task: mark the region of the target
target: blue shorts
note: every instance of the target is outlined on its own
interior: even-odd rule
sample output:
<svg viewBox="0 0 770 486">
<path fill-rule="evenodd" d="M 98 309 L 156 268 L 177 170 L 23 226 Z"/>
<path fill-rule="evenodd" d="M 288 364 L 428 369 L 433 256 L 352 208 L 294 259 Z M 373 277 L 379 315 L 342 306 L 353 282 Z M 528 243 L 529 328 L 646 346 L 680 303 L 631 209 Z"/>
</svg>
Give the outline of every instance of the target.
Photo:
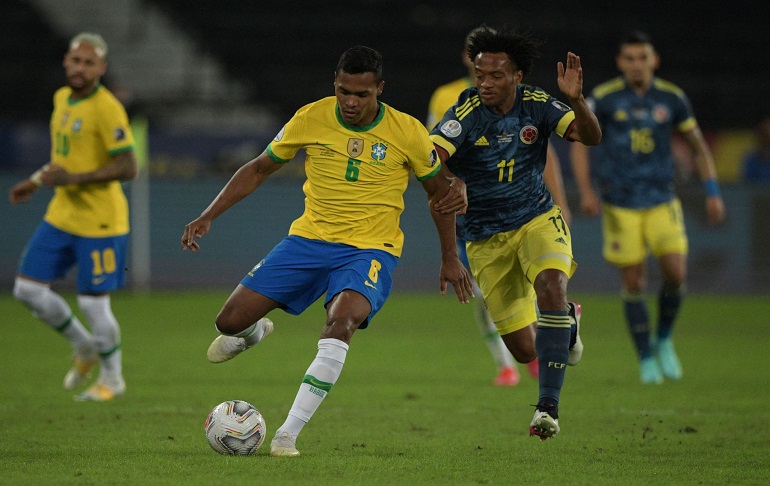
<svg viewBox="0 0 770 486">
<path fill-rule="evenodd" d="M 62 231 L 43 221 L 38 227 L 23 251 L 18 269 L 19 274 L 39 281 L 48 282 L 65 277 L 66 273 L 77 263 L 78 268 L 77 289 L 79 293 L 105 293 L 123 286 L 125 281 L 125 271 L 126 251 L 128 235 L 96 238 L 78 236 Z"/>
<path fill-rule="evenodd" d="M 272 249 L 267 256 L 244 277 L 241 284 L 280 303 L 283 310 L 294 315 L 300 314 L 326 292 L 325 306 L 335 296 L 344 290 L 350 289 L 362 294 L 371 304 L 371 312 L 359 328 L 366 328 L 373 317 L 383 306 L 392 289 L 392 273 L 396 267 L 399 258 L 382 250 L 358 248 L 344 244 L 313 240 L 297 236 L 288 236 Z"/>
</svg>

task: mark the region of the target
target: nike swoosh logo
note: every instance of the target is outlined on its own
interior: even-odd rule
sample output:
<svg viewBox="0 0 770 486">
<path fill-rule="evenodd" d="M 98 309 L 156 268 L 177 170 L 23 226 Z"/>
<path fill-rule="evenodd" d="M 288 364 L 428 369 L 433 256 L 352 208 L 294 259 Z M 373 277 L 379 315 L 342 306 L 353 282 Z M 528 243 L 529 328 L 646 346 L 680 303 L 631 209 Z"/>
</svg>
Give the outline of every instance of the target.
<svg viewBox="0 0 770 486">
<path fill-rule="evenodd" d="M 365 286 L 371 287 L 372 288 L 376 290 L 377 290 L 377 286 L 376 288 L 374 285 L 367 281 L 365 281 Z"/>
<path fill-rule="evenodd" d="M 93 277 L 92 280 L 92 284 L 95 285 L 99 285 L 106 281 L 107 280 L 107 276 L 100 276 L 98 277 Z"/>
</svg>

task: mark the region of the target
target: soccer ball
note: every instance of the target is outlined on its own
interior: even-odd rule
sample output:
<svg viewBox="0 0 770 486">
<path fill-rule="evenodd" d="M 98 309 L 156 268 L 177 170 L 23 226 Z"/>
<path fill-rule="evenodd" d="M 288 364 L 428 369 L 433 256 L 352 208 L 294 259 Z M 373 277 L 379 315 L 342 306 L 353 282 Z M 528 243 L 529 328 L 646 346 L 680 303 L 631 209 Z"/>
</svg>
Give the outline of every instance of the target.
<svg viewBox="0 0 770 486">
<path fill-rule="evenodd" d="M 237 455 L 250 455 L 256 452 L 263 442 L 266 435 L 266 423 L 260 411 L 248 402 L 240 400 L 230 400 L 217 405 L 209 414 L 205 422 L 205 429 L 206 437 L 211 447 L 216 451 L 222 454 Z"/>
</svg>

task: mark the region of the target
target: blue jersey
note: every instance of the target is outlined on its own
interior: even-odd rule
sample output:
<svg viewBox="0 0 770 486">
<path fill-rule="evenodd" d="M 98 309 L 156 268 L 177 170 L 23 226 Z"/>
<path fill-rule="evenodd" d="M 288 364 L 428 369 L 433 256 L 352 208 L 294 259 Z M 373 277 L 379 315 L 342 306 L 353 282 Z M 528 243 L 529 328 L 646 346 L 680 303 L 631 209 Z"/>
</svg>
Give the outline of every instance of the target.
<svg viewBox="0 0 770 486">
<path fill-rule="evenodd" d="M 553 131 L 566 139 L 575 117 L 570 107 L 554 98 L 540 88 L 524 85 L 518 85 L 514 107 L 503 117 L 481 103 L 477 88 L 469 88 L 461 93 L 456 103 L 431 132 L 431 140 L 449 154 L 448 168 L 467 184 L 468 212 L 457 219 L 458 237 L 468 241 L 480 241 L 498 233 L 515 230 L 553 207 L 553 200 L 545 185 L 543 177 L 548 138 Z"/>
<path fill-rule="evenodd" d="M 588 99 L 589 105 L 595 113 L 602 129 L 603 135 L 601 143 L 592 157 L 592 170 L 599 183 L 602 199 L 613 205 L 635 209 L 646 208 L 667 202 L 674 198 L 674 185 L 675 165 L 672 153 L 671 142 L 673 131 L 687 132 L 697 125 L 688 99 L 681 89 L 669 82 L 656 78 L 647 92 L 641 96 L 635 93 L 621 76 L 595 87 Z"/>
</svg>

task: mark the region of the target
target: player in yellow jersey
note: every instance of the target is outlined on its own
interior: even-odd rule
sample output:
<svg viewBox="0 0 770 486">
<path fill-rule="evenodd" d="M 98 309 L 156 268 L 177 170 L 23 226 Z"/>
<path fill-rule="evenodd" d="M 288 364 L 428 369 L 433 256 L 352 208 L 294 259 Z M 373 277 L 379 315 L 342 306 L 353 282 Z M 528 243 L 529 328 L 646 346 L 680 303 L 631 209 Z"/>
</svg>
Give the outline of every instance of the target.
<svg viewBox="0 0 770 486">
<path fill-rule="evenodd" d="M 35 315 L 68 339 L 74 350 L 73 366 L 64 378 L 65 389 L 74 389 L 84 382 L 96 364 L 100 363 L 99 377 L 93 385 L 75 399 L 100 401 L 109 400 L 125 392 L 120 345 L 120 327 L 111 309 L 110 292 L 123 285 L 127 238 L 129 230 L 128 205 L 120 183 L 136 176 L 137 167 L 133 151 L 133 139 L 125 110 L 118 100 L 99 82 L 106 69 L 107 45 L 99 34 L 81 33 L 72 38 L 63 63 L 68 85 L 55 92 L 53 113 L 50 121 L 51 137 L 51 155 L 49 163 L 10 189 L 9 196 L 12 204 L 28 201 L 40 186 L 54 187 L 54 194 L 41 223 L 24 250 L 13 290 L 14 297 L 30 308 Z M 62 277 L 76 264 L 78 268 L 77 285 L 77 302 L 92 331 L 86 329 L 63 298 L 50 288 L 51 282 Z"/>
<path fill-rule="evenodd" d="M 325 98 L 300 108 L 262 153 L 239 169 L 202 215 L 187 225 L 181 239 L 183 249 L 198 250 L 198 239 L 210 231 L 213 220 L 259 187 L 266 178 L 290 161 L 301 148 L 306 151 L 305 211 L 290 227 L 289 234 L 245 276 L 218 314 L 215 327 L 222 334 L 209 346 L 208 357 L 211 362 L 227 361 L 272 333 L 274 323 L 265 316 L 275 308 L 298 315 L 325 293 L 326 316 L 316 356 L 308 368 L 285 423 L 278 428 L 271 444 L 271 456 L 297 457 L 296 438 L 340 375 L 354 330 L 367 327 L 386 300 L 392 287 L 391 275 L 401 254 L 404 236 L 399 228 L 399 219 L 404 207 L 403 195 L 412 171 L 428 194 L 432 216 L 439 234 L 442 258 L 440 277 L 442 294 L 451 282 L 460 301 L 466 304 L 472 293 L 471 278 L 459 259 L 455 244 L 455 211 L 465 211 L 465 198 L 442 213 L 435 210 L 437 202 L 452 191 L 425 128 L 415 119 L 377 100 L 383 89 L 381 56 L 377 51 L 359 45 L 344 52 L 335 71 L 335 97 Z"/>
<path fill-rule="evenodd" d="M 484 301 L 479 298 L 476 302 L 475 317 L 479 328 L 498 369 L 494 384 L 498 386 L 516 386 L 520 380 L 520 374 L 512 356 L 506 347 L 487 311 Z M 446 111 L 456 103 L 461 92 L 473 86 L 475 81 L 475 72 L 473 63 L 468 56 L 466 49 L 467 41 L 473 33 L 481 29 L 476 27 L 466 37 L 460 54 L 463 65 L 469 70 L 467 76 L 439 86 L 430 97 L 426 127 L 430 130 L 442 119 Z M 559 158 L 555 151 L 549 144 L 546 157 L 546 167 L 543 175 L 547 186 L 553 197 L 554 203 L 561 208 L 562 216 L 567 224 L 571 224 L 571 215 L 565 192 Z M 539 377 L 538 359 L 527 363 L 527 370 L 533 378 Z M 458 238 L 457 243 L 461 260 L 468 266 L 464 240 Z M 481 295 L 480 291 L 474 281 L 475 295 Z"/>
</svg>

